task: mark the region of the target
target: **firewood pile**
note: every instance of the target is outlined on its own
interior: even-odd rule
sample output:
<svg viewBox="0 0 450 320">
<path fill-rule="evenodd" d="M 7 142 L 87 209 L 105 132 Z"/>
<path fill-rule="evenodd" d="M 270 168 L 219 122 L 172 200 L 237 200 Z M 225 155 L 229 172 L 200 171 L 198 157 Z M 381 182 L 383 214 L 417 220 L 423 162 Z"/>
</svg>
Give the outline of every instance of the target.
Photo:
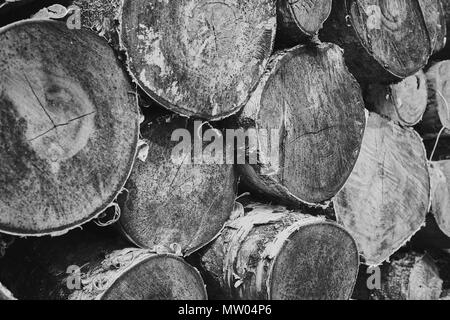
<svg viewBox="0 0 450 320">
<path fill-rule="evenodd" d="M 429 300 L 450 299 L 450 53 L 446 30 L 450 28 L 450 0 L 226 0 L 220 1 L 198 0 L 0 0 L 0 300 L 217 300 Z"/>
</svg>

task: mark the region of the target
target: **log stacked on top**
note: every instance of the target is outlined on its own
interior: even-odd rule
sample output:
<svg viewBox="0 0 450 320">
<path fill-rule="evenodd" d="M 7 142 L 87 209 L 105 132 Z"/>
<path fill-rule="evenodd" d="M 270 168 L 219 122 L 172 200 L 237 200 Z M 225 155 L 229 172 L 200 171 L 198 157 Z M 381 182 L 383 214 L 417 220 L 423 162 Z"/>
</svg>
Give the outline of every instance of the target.
<svg viewBox="0 0 450 320">
<path fill-rule="evenodd" d="M 0 2 L 0 15 L 13 12 L 18 21 L 0 30 L 0 229 L 3 233 L 21 236 L 58 236 L 53 238 L 18 240 L 1 246 L 0 281 L 20 299 L 206 299 L 205 282 L 210 298 L 249 299 L 350 299 L 361 261 L 370 267 L 382 265 L 381 287 L 369 295 L 377 299 L 438 299 L 449 288 L 440 264 L 416 250 L 427 242 L 418 237 L 408 242 L 432 215 L 446 238 L 450 235 L 448 146 L 450 73 L 444 47 L 449 17 L 447 0 L 246 1 L 66 0 L 40 4 L 36 1 Z M 85 231 L 69 231 L 93 220 L 100 226 L 116 226 L 108 231 L 89 225 Z M 244 206 L 235 201 L 244 190 L 252 194 Z M 33 20 L 19 21 L 28 11 L 37 12 Z M 0 299 L 12 296 L 0 285 Z M 70 23 L 79 15 L 81 29 Z M 425 230 L 432 239 L 430 222 Z M 394 255 L 401 248 L 408 253 Z"/>
</svg>

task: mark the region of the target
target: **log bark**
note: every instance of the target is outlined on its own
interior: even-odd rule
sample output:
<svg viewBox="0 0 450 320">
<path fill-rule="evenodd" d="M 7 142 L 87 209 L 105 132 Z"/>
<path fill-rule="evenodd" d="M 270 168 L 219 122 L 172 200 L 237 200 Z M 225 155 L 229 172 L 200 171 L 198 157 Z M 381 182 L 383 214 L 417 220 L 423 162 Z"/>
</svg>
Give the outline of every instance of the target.
<svg viewBox="0 0 450 320">
<path fill-rule="evenodd" d="M 392 120 L 406 126 L 414 126 L 421 121 L 427 107 L 428 98 L 427 79 L 423 71 L 419 71 L 418 73 L 405 79 L 399 83 L 389 85 L 375 84 L 369 85 L 367 91 L 368 93 L 366 99 L 367 106 L 370 110 L 382 115 L 386 116 Z"/>
<path fill-rule="evenodd" d="M 94 230 L 89 228 L 85 231 L 75 231 L 65 236 L 57 238 L 42 238 L 28 241 L 22 240 L 16 243 L 7 254 L 0 265 L 0 279 L 13 290 L 18 298 L 24 300 L 206 300 L 206 294 L 205 287 L 198 271 L 186 263 L 179 257 L 172 254 L 155 254 L 145 250 L 131 248 L 112 230 Z"/>
<path fill-rule="evenodd" d="M 277 42 L 279 47 L 292 47 L 308 40 L 315 36 L 323 26 L 323 24 L 330 15 L 332 4 L 332 0 L 303 0 L 299 1 L 285 0 L 277 1 Z"/>
<path fill-rule="evenodd" d="M 268 206 L 254 203 L 248 205 L 245 209 L 246 214 L 228 223 L 217 240 L 202 255 L 201 262 L 205 279 L 210 279 L 209 290 L 221 292 L 215 296 L 228 299 L 285 300 L 326 300 L 330 299 L 343 300 L 349 299 L 354 287 L 358 271 L 359 261 L 358 251 L 354 240 L 349 233 L 339 226 L 320 217 L 314 217 L 298 212 L 291 212 L 282 207 Z"/>
<path fill-rule="evenodd" d="M 438 268 L 430 256 L 416 253 L 409 253 L 407 254 L 400 254 L 395 257 L 391 264 L 383 266 L 382 273 L 381 290 L 375 290 L 372 294 L 372 300 L 437 300 L 441 298 L 443 281 L 440 277 Z"/>
<path fill-rule="evenodd" d="M 139 108 L 131 87 L 112 50 L 104 40 L 88 30 L 69 30 L 63 22 L 27 20 L 9 26 L 0 30 L 0 103 L 2 110 L 0 121 L 0 160 L 3 164 L 0 169 L 0 230 L 5 233 L 24 235 L 58 234 L 78 226 L 96 217 L 114 201 L 126 182 L 134 161 L 139 135 Z"/>
<path fill-rule="evenodd" d="M 421 139 L 415 131 L 409 128 L 405 129 L 375 114 L 370 114 L 360 156 L 353 172 L 344 188 L 333 201 L 338 221 L 344 225 L 355 237 L 366 264 L 372 266 L 381 264 L 406 243 L 424 224 L 430 201 L 430 182 L 425 149 Z"/>
<path fill-rule="evenodd" d="M 122 209 L 122 214 L 119 224 L 129 239 L 140 247 L 147 248 L 161 247 L 170 248 L 174 243 L 182 249 L 183 254 L 188 255 L 210 242 L 220 231 L 232 212 L 237 192 L 237 176 L 233 165 L 225 163 L 225 158 L 216 158 L 204 148 L 205 144 L 196 141 L 198 137 L 204 137 L 200 122 L 193 123 L 187 119 L 162 117 L 142 126 L 143 141 L 147 143 L 149 151 L 146 161 L 137 161 L 126 187 L 129 195 L 124 199 L 119 199 Z M 182 129 L 187 136 L 180 137 L 176 134 Z M 221 135 L 218 130 L 214 132 L 220 135 L 213 137 L 217 140 Z M 180 151 L 180 143 L 184 144 Z M 205 127 L 205 137 L 208 132 Z"/>
<path fill-rule="evenodd" d="M 287 204 L 297 205 L 302 203 L 317 204 L 329 200 L 341 189 L 351 172 L 358 157 L 365 125 L 364 105 L 359 85 L 345 66 L 341 48 L 331 44 L 299 46 L 287 51 L 278 53 L 270 63 L 269 68 L 250 100 L 239 117 L 239 125 L 247 130 L 250 137 L 256 146 L 249 146 L 249 156 L 246 162 L 238 163 L 243 181 L 254 192 Z"/>
<path fill-rule="evenodd" d="M 436 139 L 442 128 L 445 127 L 445 130 L 441 136 L 442 137 L 449 137 L 450 133 L 450 61 L 448 60 L 436 63 L 426 72 L 428 84 L 428 106 L 424 115 L 423 121 L 419 126 L 418 130 L 426 140 Z"/>
<path fill-rule="evenodd" d="M 344 48 L 346 61 L 350 70 L 360 82 L 369 83 L 391 83 L 415 74 L 426 65 L 432 51 L 430 38 L 421 9 L 417 1 L 401 0 L 379 0 L 375 1 L 363 0 L 346 0 L 344 1 L 334 1 L 331 15 L 325 24 L 321 34 L 324 41 L 333 42 Z"/>
</svg>

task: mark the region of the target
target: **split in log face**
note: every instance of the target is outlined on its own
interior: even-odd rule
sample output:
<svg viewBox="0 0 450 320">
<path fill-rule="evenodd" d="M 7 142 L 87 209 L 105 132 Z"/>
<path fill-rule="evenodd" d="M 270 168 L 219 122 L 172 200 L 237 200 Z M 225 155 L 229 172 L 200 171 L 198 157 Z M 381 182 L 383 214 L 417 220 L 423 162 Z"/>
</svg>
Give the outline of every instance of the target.
<svg viewBox="0 0 450 320">
<path fill-rule="evenodd" d="M 373 300 L 437 300 L 441 297 L 443 281 L 439 276 L 439 272 L 438 268 L 431 258 L 427 255 L 413 253 L 409 254 L 400 254 L 393 258 L 392 264 L 382 266 L 381 290 L 375 290 L 372 295 Z"/>
<path fill-rule="evenodd" d="M 430 193 L 430 181 L 427 164 L 426 153 L 420 136 L 413 129 L 404 129 L 393 123 L 386 120 L 375 114 L 370 114 L 360 156 L 353 172 L 344 188 L 333 201 L 338 221 L 344 225 L 354 236 L 367 265 L 379 265 L 405 244 L 424 224 L 429 205 Z"/>
<path fill-rule="evenodd" d="M 0 161 L 3 165 L 0 169 L 0 230 L 6 233 L 25 235 L 38 235 L 58 233 L 75 227 L 97 216 L 114 200 L 124 185 L 132 166 L 136 152 L 139 128 L 139 110 L 130 84 L 107 43 L 94 34 L 86 30 L 69 30 L 64 23 L 30 20 L 11 25 L 1 30 L 0 67 Z"/>
<path fill-rule="evenodd" d="M 210 289 L 220 291 L 220 298 L 254 300 L 342 300 L 349 299 L 355 284 L 359 265 L 359 256 L 356 243 L 349 233 L 339 226 L 320 217 L 314 217 L 298 212 L 291 212 L 282 207 L 275 207 L 256 204 L 251 204 L 246 207 L 247 214 L 229 222 L 223 230 L 221 235 L 211 246 L 207 247 L 201 259 L 201 263 L 207 278 L 213 279 Z"/>
<path fill-rule="evenodd" d="M 332 6 L 332 0 L 302 0 L 298 1 L 288 0 L 277 0 L 278 22 L 278 26 L 277 37 L 281 39 L 283 43 L 296 45 L 301 43 L 305 39 L 310 38 L 317 34 L 330 14 Z"/>
<path fill-rule="evenodd" d="M 122 206 L 121 227 L 130 240 L 141 247 L 151 249 L 158 247 L 169 249 L 175 244 L 187 255 L 209 243 L 220 231 L 232 212 L 236 195 L 237 176 L 233 165 L 224 165 L 216 162 L 208 163 L 215 160 L 206 157 L 206 151 L 203 155 L 203 164 L 199 163 L 193 140 L 189 142 L 181 155 L 176 152 L 180 137 L 176 137 L 176 141 L 171 140 L 176 131 L 182 129 L 194 139 L 196 134 L 203 130 L 196 125 L 194 129 L 193 122 L 180 118 L 173 118 L 154 121 L 141 129 L 144 140 L 149 145 L 149 154 L 145 162 L 137 160 L 134 169 L 126 187 L 129 193 L 127 199 L 119 199 Z"/>
<path fill-rule="evenodd" d="M 431 46 L 430 39 L 420 6 L 417 1 L 403 0 L 346 0 L 333 2 L 333 9 L 330 18 L 325 24 L 322 35 L 324 41 L 334 42 L 341 46 L 345 51 L 346 60 L 351 72 L 362 82 L 391 82 L 399 78 L 404 78 L 414 74 L 425 66 L 431 53 Z"/>
<path fill-rule="evenodd" d="M 129 244 L 111 230 L 92 230 L 90 225 L 86 231 L 75 231 L 65 236 L 57 238 L 42 238 L 26 241 L 22 240 L 17 242 L 7 253 L 0 266 L 0 280 L 14 289 L 19 299 L 56 300 L 206 300 L 207 296 L 204 283 L 198 271 L 179 257 L 171 254 L 155 254 L 145 250 L 126 247 Z"/>
<path fill-rule="evenodd" d="M 371 110 L 388 117 L 392 120 L 406 126 L 413 126 L 421 121 L 427 106 L 428 100 L 427 79 L 422 70 L 415 74 L 415 75 L 408 77 L 399 83 L 387 86 L 379 84 L 368 85 L 367 103 Z"/>
<path fill-rule="evenodd" d="M 232 0 L 218 1 L 192 0 L 186 1 L 124 0 L 121 19 L 121 38 L 122 44 L 127 53 L 130 72 L 143 90 L 163 106 L 182 115 L 195 116 L 212 120 L 222 119 L 236 112 L 244 105 L 264 70 L 266 64 L 272 50 L 276 27 L 276 9 L 274 0 L 250 0 L 240 1 Z"/>
<path fill-rule="evenodd" d="M 243 111 L 239 116 L 240 126 L 252 128 L 256 128 L 260 166 L 249 163 L 239 166 L 244 182 L 255 192 L 280 200 L 287 204 L 297 204 L 301 203 L 316 204 L 330 200 L 341 189 L 351 172 L 358 157 L 365 126 L 364 104 L 359 85 L 345 66 L 341 48 L 331 44 L 321 44 L 317 46 L 300 46 L 279 54 L 275 56 L 261 82 Z M 264 154 L 263 138 L 260 133 L 262 129 L 271 136 L 270 147 L 277 152 L 271 156 Z M 262 162 L 266 158 L 270 160 Z"/>
</svg>

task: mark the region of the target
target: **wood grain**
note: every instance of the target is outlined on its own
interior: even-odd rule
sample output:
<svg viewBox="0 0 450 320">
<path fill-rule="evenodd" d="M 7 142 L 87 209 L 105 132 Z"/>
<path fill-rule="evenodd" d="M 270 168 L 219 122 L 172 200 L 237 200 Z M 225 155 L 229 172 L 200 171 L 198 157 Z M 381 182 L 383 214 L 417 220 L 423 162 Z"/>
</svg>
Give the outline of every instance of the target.
<svg viewBox="0 0 450 320">
<path fill-rule="evenodd" d="M 427 77 L 423 71 L 419 71 L 416 75 L 411 76 L 396 84 L 387 85 L 375 84 L 369 85 L 366 98 L 367 106 L 370 110 L 382 115 L 386 116 L 392 120 L 406 126 L 414 126 L 421 121 L 428 105 L 428 96 Z"/>
<path fill-rule="evenodd" d="M 8 26 L 0 31 L 0 92 L 0 161 L 4 164 L 0 169 L 0 230 L 6 233 L 25 235 L 40 235 L 64 232 L 94 218 L 107 208 L 122 189 L 133 165 L 138 141 L 139 121 L 139 110 L 132 89 L 113 52 L 106 42 L 93 33 L 86 30 L 69 30 L 63 22 L 29 20 Z"/>
<path fill-rule="evenodd" d="M 433 162 L 430 169 L 432 192 L 431 191 L 432 197 L 431 196 L 432 202 L 431 209 L 437 223 L 443 233 L 450 237 L 450 165 L 450 161 L 446 160 L 446 161 Z"/>
<path fill-rule="evenodd" d="M 417 133 L 411 129 L 405 129 L 374 114 L 370 114 L 360 156 L 354 170 L 344 188 L 334 200 L 335 209 L 338 221 L 348 229 L 356 240 L 367 265 L 379 265 L 386 260 L 409 240 L 424 224 L 430 201 L 430 181 L 425 150 L 421 139 Z"/>
<path fill-rule="evenodd" d="M 348 232 L 336 224 L 321 217 L 314 217 L 298 212 L 291 212 L 282 207 L 270 206 L 252 203 L 245 207 L 246 214 L 228 223 L 219 238 L 208 248 L 202 258 L 202 265 L 207 279 L 214 279 L 209 284 L 209 290 L 219 290 L 222 299 L 267 300 L 327 300 L 331 299 L 342 300 L 349 299 L 356 281 L 359 263 L 358 251 L 355 242 Z"/>
<path fill-rule="evenodd" d="M 305 42 L 312 37 L 316 35 L 323 26 L 323 24 L 330 14 L 332 5 L 332 0 L 281 0 L 277 2 L 278 21 L 277 32 L 277 41 L 282 42 L 284 47 L 296 45 Z"/>
<path fill-rule="evenodd" d="M 351 71 L 361 83 L 390 83 L 414 74 L 424 67 L 427 63 L 432 51 L 430 38 L 423 14 L 417 1 L 403 0 L 346 0 L 333 2 L 333 9 L 330 17 L 325 24 L 321 34 L 324 41 L 336 43 L 344 49 L 346 61 Z"/>
<path fill-rule="evenodd" d="M 276 28 L 276 8 L 274 0 L 251 0 L 239 1 L 235 0 L 209 1 L 204 0 L 172 1 L 125 0 L 123 5 L 120 32 L 122 46 L 127 52 L 129 70 L 135 80 L 144 91 L 163 106 L 184 116 L 193 116 L 213 120 L 225 118 L 242 108 L 263 72 L 272 50 Z"/>
<path fill-rule="evenodd" d="M 371 297 L 375 300 L 393 300 L 397 301 L 404 300 L 437 300 L 441 297 L 443 281 L 439 276 L 439 272 L 438 268 L 430 256 L 416 253 L 400 254 L 394 257 L 392 263 L 383 267 L 382 272 L 381 290 L 376 290 Z"/>
<path fill-rule="evenodd" d="M 176 243 L 181 249 L 183 254 L 188 255 L 211 241 L 220 231 L 232 212 L 237 191 L 237 177 L 234 166 L 215 162 L 205 151 L 202 163 L 197 162 L 198 156 L 193 141 L 181 155 L 176 154 L 181 163 L 174 162 L 173 153 L 179 142 L 171 139 L 176 129 L 187 129 L 193 139 L 202 131 L 199 127 L 194 127 L 194 123 L 182 118 L 161 118 L 146 124 L 142 128 L 143 141 L 147 142 L 149 149 L 149 155 L 145 162 L 137 161 L 130 178 L 126 185 L 128 193 L 125 199 L 119 199 L 122 209 L 122 216 L 119 223 L 125 234 L 138 246 L 151 249 L 158 247 L 169 248 Z"/>
<path fill-rule="evenodd" d="M 22 240 L 17 242 L 7 253 L 0 266 L 0 280 L 14 290 L 19 299 L 28 300 L 165 300 L 203 300 L 207 299 L 204 283 L 198 271 L 183 261 L 180 257 L 170 254 L 156 254 L 146 250 L 131 248 L 113 229 L 99 230 L 90 226 L 84 231 L 77 230 L 63 237 L 53 238 L 46 237 L 27 241 Z"/>
<path fill-rule="evenodd" d="M 243 176 L 243 182 L 255 192 L 287 203 L 296 204 L 302 203 L 317 204 L 331 199 L 343 186 L 351 172 L 358 157 L 365 125 L 364 105 L 359 85 L 345 66 L 341 49 L 331 44 L 322 44 L 315 46 L 299 46 L 276 55 L 271 62 L 268 70 L 243 111 L 239 116 L 241 126 L 247 128 L 257 128 L 256 135 L 262 130 L 273 137 L 268 146 L 274 150 L 272 156 L 263 150 L 270 150 L 263 145 L 264 138 L 260 134 L 257 138 L 260 164 L 247 163 L 238 167 Z"/>
</svg>

